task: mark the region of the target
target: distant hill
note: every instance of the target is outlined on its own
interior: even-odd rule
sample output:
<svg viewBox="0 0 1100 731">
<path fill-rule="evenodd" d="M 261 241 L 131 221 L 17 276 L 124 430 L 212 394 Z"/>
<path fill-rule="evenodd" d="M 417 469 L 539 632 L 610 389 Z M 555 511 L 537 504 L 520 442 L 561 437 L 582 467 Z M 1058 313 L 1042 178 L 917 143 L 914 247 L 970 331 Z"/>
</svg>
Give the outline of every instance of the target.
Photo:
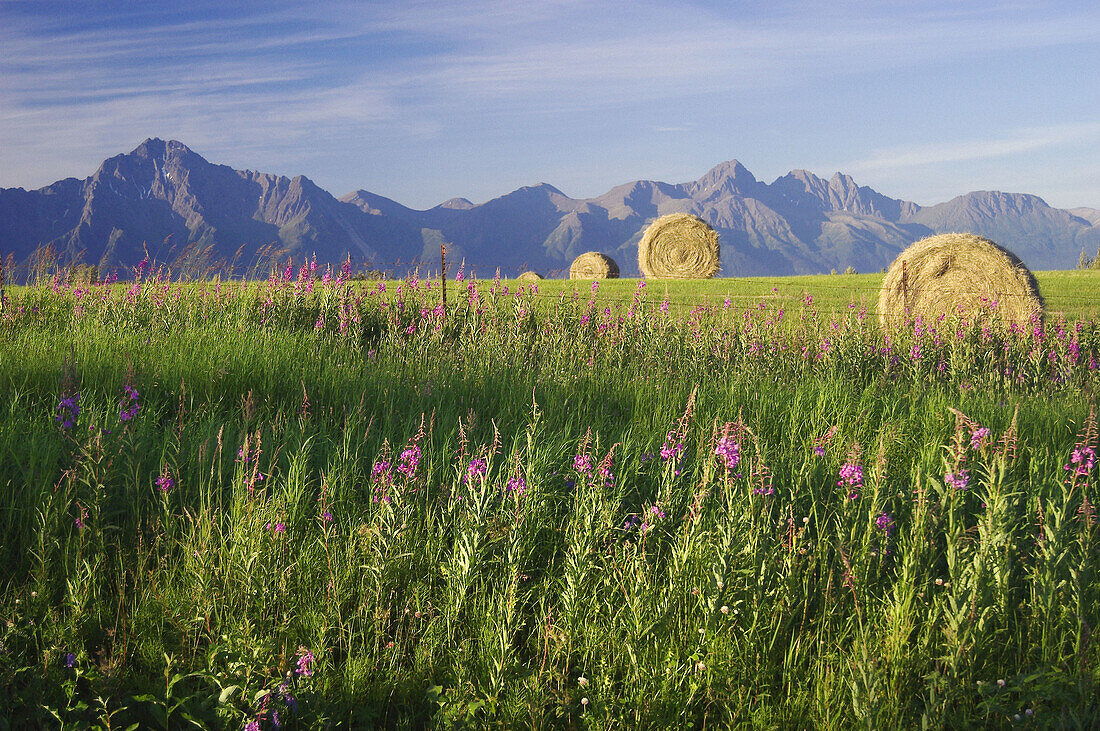
<svg viewBox="0 0 1100 731">
<path fill-rule="evenodd" d="M 910 242 L 936 232 L 965 231 L 985 235 L 1013 251 L 1033 269 L 1073 268 L 1082 250 L 1091 255 L 1100 247 L 1100 209 L 1055 209 L 1034 195 L 979 191 L 928 207 L 885 196 L 839 172 L 827 180 L 799 169 L 768 183 L 759 180 L 735 159 L 718 165 L 696 180 L 678 184 L 633 180 L 592 199 L 573 199 L 547 183 L 522 188 L 481 204 L 457 197 L 428 210 L 416 210 L 363 189 L 337 199 L 304 176 L 288 178 L 210 163 L 180 142 L 148 139 L 131 152 L 107 159 L 89 179 L 64 179 L 39 190 L 0 189 L 0 251 L 23 264 L 41 247 L 50 246 L 61 262 L 95 264 L 105 271 L 132 267 L 148 253 L 158 262 L 179 266 L 230 268 L 238 275 L 287 259 L 316 256 L 321 264 L 338 264 L 350 255 L 357 265 L 368 263 L 400 273 L 417 262 L 436 267 L 440 243 L 447 243 L 450 260 L 489 276 L 498 266 L 506 277 L 528 268 L 560 275 L 578 254 L 594 249 L 613 256 L 626 276 L 637 275 L 636 246 L 645 228 L 656 216 L 687 211 L 709 222 L 720 235 L 722 276 L 819 273 L 851 266 L 862 272 L 881 270 Z"/>
</svg>

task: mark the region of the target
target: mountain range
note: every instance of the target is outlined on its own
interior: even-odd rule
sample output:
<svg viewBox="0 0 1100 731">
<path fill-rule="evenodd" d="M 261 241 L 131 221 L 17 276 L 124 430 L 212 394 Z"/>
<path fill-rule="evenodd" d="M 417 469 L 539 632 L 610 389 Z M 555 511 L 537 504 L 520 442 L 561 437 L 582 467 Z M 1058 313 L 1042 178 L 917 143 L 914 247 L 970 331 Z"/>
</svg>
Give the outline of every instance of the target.
<svg viewBox="0 0 1100 731">
<path fill-rule="evenodd" d="M 985 235 L 1014 252 L 1032 269 L 1072 269 L 1082 251 L 1092 254 L 1100 245 L 1100 210 L 1090 208 L 1056 209 L 1030 194 L 977 191 L 928 207 L 883 195 L 839 172 L 828 180 L 799 169 L 766 184 L 735 160 L 721 163 L 696 180 L 677 184 L 640 180 L 617 186 L 597 198 L 573 199 L 547 183 L 524 187 L 479 205 L 458 197 L 426 210 L 416 210 L 363 189 L 336 198 L 302 175 L 291 178 L 212 164 L 180 142 L 150 138 L 130 152 L 107 159 L 91 177 L 68 178 L 37 190 L 0 189 L 0 254 L 19 265 L 32 262 L 48 249 L 58 263 L 97 265 L 101 271 L 128 270 L 145 257 L 171 266 L 244 275 L 292 258 L 316 257 L 321 265 L 338 265 L 350 255 L 356 264 L 401 272 L 417 264 L 437 269 L 440 244 L 447 244 L 449 262 L 465 261 L 468 270 L 512 276 L 527 268 L 559 277 L 578 254 L 595 249 L 614 257 L 624 276 L 637 276 L 637 244 L 649 222 L 666 213 L 689 212 L 708 222 L 720 235 L 722 276 L 809 274 L 851 267 L 864 273 L 885 268 L 908 243 L 935 233 L 962 231 Z"/>
</svg>

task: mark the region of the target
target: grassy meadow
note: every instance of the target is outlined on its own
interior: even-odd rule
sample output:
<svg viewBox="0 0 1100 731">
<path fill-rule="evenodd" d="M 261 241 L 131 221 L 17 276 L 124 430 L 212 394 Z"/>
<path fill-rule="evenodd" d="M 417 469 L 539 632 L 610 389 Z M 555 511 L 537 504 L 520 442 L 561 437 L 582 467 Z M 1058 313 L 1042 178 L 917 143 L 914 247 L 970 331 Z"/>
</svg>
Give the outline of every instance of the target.
<svg viewBox="0 0 1100 731">
<path fill-rule="evenodd" d="M 0 728 L 919 728 L 1094 728 L 1100 715 L 1100 605 L 1096 389 L 1100 382 L 1100 276 L 1095 272 L 1039 273 L 1049 317 L 1024 330 L 949 319 L 884 335 L 876 325 L 877 275 L 673 282 L 451 282 L 444 311 L 438 282 L 314 280 L 305 267 L 259 283 L 158 281 L 8 288 L 0 328 Z"/>
</svg>

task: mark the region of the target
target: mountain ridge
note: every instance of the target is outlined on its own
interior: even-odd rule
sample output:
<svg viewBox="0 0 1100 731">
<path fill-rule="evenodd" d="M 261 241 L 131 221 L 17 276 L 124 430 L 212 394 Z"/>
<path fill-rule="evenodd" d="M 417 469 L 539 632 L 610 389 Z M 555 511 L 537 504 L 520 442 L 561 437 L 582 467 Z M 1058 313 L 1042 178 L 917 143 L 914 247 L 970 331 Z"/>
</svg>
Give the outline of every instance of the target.
<svg viewBox="0 0 1100 731">
<path fill-rule="evenodd" d="M 702 217 L 720 233 L 722 276 L 820 273 L 851 266 L 862 272 L 883 269 L 909 243 L 930 234 L 959 230 L 984 235 L 1011 249 L 1032 269 L 1071 268 L 1082 250 L 1091 254 L 1100 244 L 1100 210 L 1091 208 L 1057 209 L 1033 194 L 977 190 L 928 207 L 884 195 L 838 170 L 829 180 L 797 168 L 767 184 L 734 159 L 719 163 L 695 180 L 673 183 L 649 180 L 627 181 L 594 198 L 573 199 L 546 181 L 525 186 L 479 204 L 457 197 L 421 211 L 361 188 L 337 198 L 303 175 L 288 177 L 212 163 L 179 141 L 148 138 L 129 152 L 108 157 L 87 179 L 65 178 L 36 190 L 0 189 L 0 245 L 5 256 L 24 265 L 49 246 L 61 264 L 81 262 L 124 272 L 148 254 L 159 262 L 232 274 L 261 273 L 280 259 L 314 257 L 323 265 L 337 265 L 350 255 L 356 262 L 401 271 L 422 262 L 429 267 L 437 262 L 440 243 L 448 246 L 448 259 L 486 273 L 498 267 L 507 277 L 527 268 L 560 275 L 578 254 L 594 249 L 615 257 L 624 276 L 637 276 L 636 245 L 649 222 L 661 215 L 681 211 Z"/>
</svg>

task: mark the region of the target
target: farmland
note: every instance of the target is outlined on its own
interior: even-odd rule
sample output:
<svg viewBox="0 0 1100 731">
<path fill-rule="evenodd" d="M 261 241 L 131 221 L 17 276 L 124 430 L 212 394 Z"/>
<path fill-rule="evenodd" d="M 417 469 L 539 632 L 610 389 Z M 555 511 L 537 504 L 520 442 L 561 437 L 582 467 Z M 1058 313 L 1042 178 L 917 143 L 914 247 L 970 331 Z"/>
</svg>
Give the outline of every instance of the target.
<svg viewBox="0 0 1100 731">
<path fill-rule="evenodd" d="M 1039 273 L 1048 318 L 1013 332 L 951 318 L 883 335 L 876 319 L 878 274 L 690 282 L 451 282 L 444 311 L 437 282 L 316 280 L 306 267 L 257 283 L 159 281 L 75 286 L 59 281 L 9 290 L 0 321 L 0 654 L 0 713 L 10 726 L 315 727 L 738 727 L 783 728 L 919 727 L 1088 728 L 1100 714 L 1098 551 L 1095 388 L 1100 384 L 1099 278 L 1095 272 Z"/>
</svg>

